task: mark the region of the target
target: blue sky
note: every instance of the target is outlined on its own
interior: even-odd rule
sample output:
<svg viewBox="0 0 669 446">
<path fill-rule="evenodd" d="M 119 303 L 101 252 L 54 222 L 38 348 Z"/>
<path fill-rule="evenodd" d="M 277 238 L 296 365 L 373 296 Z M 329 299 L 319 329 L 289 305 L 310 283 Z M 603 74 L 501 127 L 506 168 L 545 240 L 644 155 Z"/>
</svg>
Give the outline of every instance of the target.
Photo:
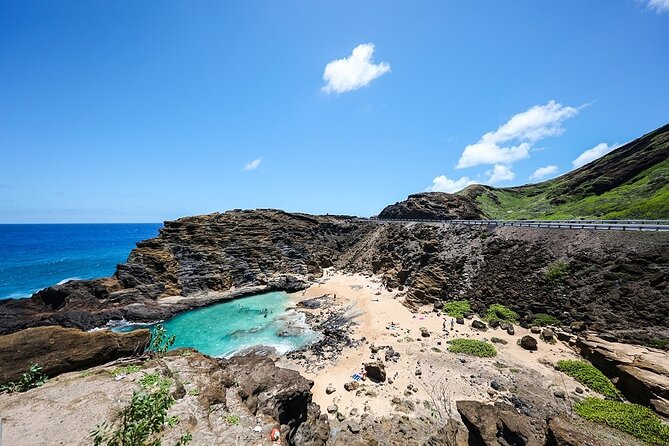
<svg viewBox="0 0 669 446">
<path fill-rule="evenodd" d="M 0 15 L 0 222 L 131 222 L 154 221 L 235 208 L 281 208 L 292 211 L 373 215 L 389 203 L 426 189 L 451 191 L 474 181 L 509 187 L 572 170 L 574 160 L 584 161 L 669 122 L 669 0 L 457 1 L 257 1 L 219 2 L 57 1 L 1 0 Z"/>
</svg>

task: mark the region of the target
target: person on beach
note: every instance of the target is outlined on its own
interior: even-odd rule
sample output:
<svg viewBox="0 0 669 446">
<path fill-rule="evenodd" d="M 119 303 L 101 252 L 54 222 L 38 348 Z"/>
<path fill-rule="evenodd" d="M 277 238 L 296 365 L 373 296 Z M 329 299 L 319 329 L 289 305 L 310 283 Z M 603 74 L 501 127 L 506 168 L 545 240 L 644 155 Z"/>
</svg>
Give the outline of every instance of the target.
<svg viewBox="0 0 669 446">
<path fill-rule="evenodd" d="M 451 330 L 455 329 L 454 328 L 454 320 L 452 317 L 451 322 Z"/>
</svg>

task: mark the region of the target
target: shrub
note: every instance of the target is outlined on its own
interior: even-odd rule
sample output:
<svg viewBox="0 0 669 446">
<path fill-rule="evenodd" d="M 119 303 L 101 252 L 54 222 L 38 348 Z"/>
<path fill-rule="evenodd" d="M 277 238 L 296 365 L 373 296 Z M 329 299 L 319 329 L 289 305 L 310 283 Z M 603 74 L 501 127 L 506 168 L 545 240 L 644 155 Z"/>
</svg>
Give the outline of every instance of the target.
<svg viewBox="0 0 669 446">
<path fill-rule="evenodd" d="M 91 431 L 90 436 L 93 440 L 94 445 L 121 446 L 129 445 L 138 446 L 160 446 L 162 433 L 166 427 L 173 427 L 180 422 L 177 416 L 168 417 L 167 412 L 176 400 L 170 393 L 171 379 L 163 378 L 156 372 L 145 376 L 140 380 L 141 390 L 133 392 L 130 404 L 121 411 L 119 424 L 115 429 L 113 424 L 104 422 Z M 185 433 L 174 446 L 183 446 L 192 439 L 191 433 Z"/>
<path fill-rule="evenodd" d="M 568 265 L 565 261 L 559 260 L 549 265 L 544 273 L 544 275 L 548 280 L 556 282 L 561 280 L 567 275 L 568 271 Z"/>
<path fill-rule="evenodd" d="M 511 323 L 517 323 L 519 317 L 517 313 L 500 304 L 494 304 L 489 306 L 483 318 L 485 321 L 489 323 L 494 320 L 503 321 Z"/>
<path fill-rule="evenodd" d="M 236 415 L 228 415 L 226 418 L 226 423 L 229 425 L 238 425 L 240 420 L 238 416 Z"/>
<path fill-rule="evenodd" d="M 24 392 L 33 388 L 39 387 L 47 382 L 48 378 L 42 371 L 42 367 L 37 364 L 32 364 L 27 372 L 23 373 L 18 381 L 10 382 L 1 386 L 0 387 L 0 392 L 6 392 L 10 393 L 19 392 Z"/>
<path fill-rule="evenodd" d="M 604 424 L 622 431 L 653 445 L 669 445 L 669 426 L 663 424 L 659 417 L 648 408 L 634 404 L 589 397 L 574 405 L 575 413 L 588 420 Z"/>
<path fill-rule="evenodd" d="M 464 313 L 471 312 L 471 307 L 469 302 L 465 300 L 461 300 L 459 301 L 454 301 L 448 302 L 444 304 L 443 311 L 450 316 L 456 318 L 460 317 L 464 317 Z"/>
<path fill-rule="evenodd" d="M 127 365 L 129 366 L 115 368 L 111 373 L 114 377 L 117 377 L 122 375 L 126 375 L 137 372 L 137 371 L 141 370 L 141 366 L 139 365 Z"/>
<path fill-rule="evenodd" d="M 147 350 L 153 352 L 160 354 L 167 352 L 174 344 L 176 340 L 176 335 L 168 336 L 167 331 L 162 324 L 157 324 L 152 332 L 152 337 L 149 345 Z"/>
<path fill-rule="evenodd" d="M 553 316 L 543 313 L 539 313 L 535 315 L 532 321 L 533 325 L 541 326 L 558 325 L 560 322 L 560 320 Z"/>
<path fill-rule="evenodd" d="M 479 357 L 494 357 L 497 353 L 493 345 L 486 342 L 473 339 L 468 339 L 460 338 L 452 340 L 448 350 L 453 353 L 463 353 Z"/>
<path fill-rule="evenodd" d="M 649 346 L 660 349 L 665 350 L 669 350 L 669 339 L 652 339 L 648 342 Z"/>
<path fill-rule="evenodd" d="M 610 398 L 619 398 L 619 392 L 608 378 L 594 366 L 584 361 L 578 360 L 559 360 L 556 369 L 562 372 L 573 378 L 582 384 L 603 395 Z"/>
</svg>

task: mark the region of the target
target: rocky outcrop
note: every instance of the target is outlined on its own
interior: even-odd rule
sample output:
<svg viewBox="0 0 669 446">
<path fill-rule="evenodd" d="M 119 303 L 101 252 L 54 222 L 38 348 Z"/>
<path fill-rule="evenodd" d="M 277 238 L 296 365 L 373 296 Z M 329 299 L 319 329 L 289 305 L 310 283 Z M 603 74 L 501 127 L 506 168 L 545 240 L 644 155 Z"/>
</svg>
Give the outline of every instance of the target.
<svg viewBox="0 0 669 446">
<path fill-rule="evenodd" d="M 469 433 L 469 445 L 476 446 L 518 445 L 527 446 L 545 446 L 545 433 L 542 425 L 537 425 L 536 420 L 530 417 L 522 415 L 516 412 L 513 406 L 503 405 L 489 405 L 476 401 L 457 401 L 456 406 Z"/>
<path fill-rule="evenodd" d="M 239 396 L 253 415 L 263 414 L 278 420 L 281 425 L 287 427 L 286 439 L 289 445 L 309 445 L 314 446 L 325 445 L 329 435 L 329 427 L 326 415 L 321 417 L 319 406 L 312 402 L 311 388 L 314 383 L 304 378 L 296 371 L 276 367 L 271 359 L 255 356 L 232 357 L 224 363 L 226 368 L 235 378 Z"/>
<path fill-rule="evenodd" d="M 253 446 L 274 444 L 269 439 L 272 429 L 277 428 L 281 433 L 281 444 L 296 446 L 323 446 L 329 437 L 328 418 L 321 418 L 319 407 L 311 401 L 311 382 L 300 376 L 298 372 L 279 368 L 270 359 L 252 355 L 225 360 L 214 359 L 190 350 L 176 350 L 157 358 L 136 358 L 89 369 L 84 373 L 70 373 L 50 380 L 41 387 L 20 394 L 0 394 L 0 412 L 3 416 L 3 441 L 14 446 L 28 446 L 62 444 L 81 446 L 93 444 L 89 434 L 101 422 L 118 423 L 120 410 L 129 404 L 132 392 L 139 389 L 139 380 L 149 374 L 157 373 L 171 381 L 170 389 L 175 402 L 167 415 L 179 417 L 180 423 L 165 429 L 162 444 L 175 444 L 178 438 L 187 432 L 192 433 L 192 445 L 232 444 Z"/>
<path fill-rule="evenodd" d="M 609 342 L 595 336 L 580 337 L 575 344 L 582 355 L 615 382 L 616 386 L 629 401 L 644 405 L 649 406 L 665 417 L 669 417 L 669 363 L 669 358 L 666 353 L 656 350 L 643 347 Z"/>
<path fill-rule="evenodd" d="M 46 375 L 51 377 L 66 372 L 85 369 L 123 357 L 142 354 L 150 340 L 150 332 L 146 330 L 139 330 L 129 333 L 115 333 L 106 330 L 87 332 L 75 329 L 51 326 L 45 327 L 31 328 L 0 337 L 0 384 L 16 380 L 34 364 L 39 364 Z"/>
<path fill-rule="evenodd" d="M 381 211 L 378 216 L 381 219 L 408 219 L 419 220 L 423 219 L 434 220 L 473 220 L 483 218 L 483 213 L 478 206 L 475 201 L 465 196 L 439 192 L 427 192 L 410 195 L 406 200 L 388 206 Z"/>
</svg>

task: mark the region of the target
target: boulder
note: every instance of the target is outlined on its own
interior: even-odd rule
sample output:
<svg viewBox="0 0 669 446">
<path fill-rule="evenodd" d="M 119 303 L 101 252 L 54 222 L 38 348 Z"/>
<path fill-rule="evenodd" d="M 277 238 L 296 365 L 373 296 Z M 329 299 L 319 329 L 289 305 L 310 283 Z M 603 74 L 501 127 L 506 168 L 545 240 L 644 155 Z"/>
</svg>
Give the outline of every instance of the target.
<svg viewBox="0 0 669 446">
<path fill-rule="evenodd" d="M 545 436 L 543 426 L 536 419 L 517 413 L 514 407 L 505 404 L 489 405 L 476 401 L 457 401 L 456 407 L 463 421 L 469 432 L 469 444 L 485 446 L 514 445 L 535 446 L 545 446 Z"/>
<path fill-rule="evenodd" d="M 365 370 L 369 379 L 375 382 L 384 382 L 386 379 L 386 373 L 384 363 L 376 361 L 378 362 L 368 363 L 364 364 Z"/>
<path fill-rule="evenodd" d="M 457 317 L 456 319 L 456 323 L 462 325 L 464 324 L 464 318 L 462 317 Z"/>
<path fill-rule="evenodd" d="M 473 320 L 471 325 L 472 327 L 473 328 L 479 330 L 487 330 L 487 325 L 481 321 L 477 320 Z"/>
<path fill-rule="evenodd" d="M 524 335 L 520 340 L 519 345 L 523 348 L 530 351 L 536 351 L 537 349 L 537 340 L 533 337 L 529 335 Z"/>
<path fill-rule="evenodd" d="M 149 344 L 151 336 L 149 330 L 138 330 L 127 333 L 117 333 L 107 330 L 87 332 L 78 329 L 55 326 L 45 326 L 25 329 L 11 334 L 0 336 L 0 384 L 16 380 L 34 364 L 39 364 L 46 375 L 50 377 L 66 372 L 85 369 L 121 358 L 141 354 Z"/>
<path fill-rule="evenodd" d="M 354 391 L 358 389 L 360 385 L 358 381 L 352 381 L 344 384 L 344 389 L 347 391 Z"/>
<path fill-rule="evenodd" d="M 543 340 L 550 343 L 554 342 L 556 338 L 555 334 L 552 329 L 548 328 L 544 328 L 541 334 L 542 341 Z"/>
</svg>

